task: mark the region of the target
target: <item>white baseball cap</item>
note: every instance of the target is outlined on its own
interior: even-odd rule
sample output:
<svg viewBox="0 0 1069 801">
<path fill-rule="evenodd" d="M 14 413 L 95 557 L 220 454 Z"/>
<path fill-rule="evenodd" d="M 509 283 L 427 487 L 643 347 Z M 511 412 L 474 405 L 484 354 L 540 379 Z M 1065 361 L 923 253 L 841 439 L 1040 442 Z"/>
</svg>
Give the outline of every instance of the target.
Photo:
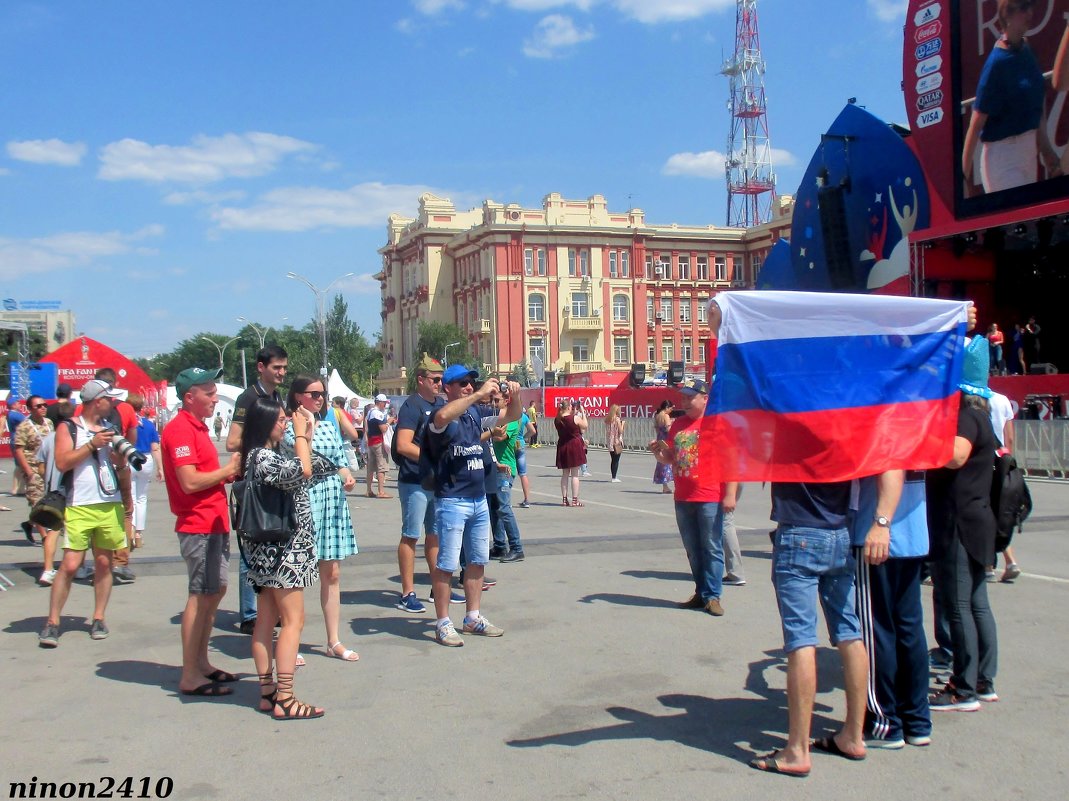
<svg viewBox="0 0 1069 801">
<path fill-rule="evenodd" d="M 389 398 L 383 393 L 380 393 L 375 396 L 375 402 L 388 402 Z"/>
</svg>

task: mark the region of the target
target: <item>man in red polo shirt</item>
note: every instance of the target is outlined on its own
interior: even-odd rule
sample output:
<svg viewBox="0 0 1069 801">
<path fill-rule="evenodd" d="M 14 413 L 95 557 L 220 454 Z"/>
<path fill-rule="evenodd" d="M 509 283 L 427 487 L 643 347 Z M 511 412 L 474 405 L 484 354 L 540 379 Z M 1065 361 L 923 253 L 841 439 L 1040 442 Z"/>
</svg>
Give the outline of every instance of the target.
<svg viewBox="0 0 1069 801">
<path fill-rule="evenodd" d="M 234 452 L 224 467 L 220 467 L 218 456 L 204 420 L 212 417 L 217 401 L 216 381 L 223 371 L 190 368 L 181 372 L 175 380 L 176 391 L 181 403 L 181 410 L 164 428 L 161 438 L 163 469 L 171 510 L 176 516 L 176 531 L 189 576 L 189 594 L 181 625 L 183 664 L 178 690 L 185 695 L 214 696 L 230 695 L 231 690 L 222 684 L 238 680 L 235 675 L 215 668 L 208 661 L 207 649 L 218 606 L 227 589 L 229 565 L 229 517 L 225 485 L 239 472 L 240 454 Z"/>
</svg>

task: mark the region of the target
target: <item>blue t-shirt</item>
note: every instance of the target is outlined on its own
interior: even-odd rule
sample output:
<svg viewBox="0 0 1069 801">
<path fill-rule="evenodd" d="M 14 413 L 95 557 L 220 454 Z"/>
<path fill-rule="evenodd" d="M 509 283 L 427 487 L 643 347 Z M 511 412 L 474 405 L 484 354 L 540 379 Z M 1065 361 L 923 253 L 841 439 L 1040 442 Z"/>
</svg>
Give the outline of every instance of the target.
<svg viewBox="0 0 1069 801">
<path fill-rule="evenodd" d="M 979 136 L 982 142 L 995 142 L 1038 128 L 1043 110 L 1045 84 L 1042 71 L 1032 49 L 1024 42 L 1018 49 L 995 47 L 986 61 L 977 86 L 975 109 L 989 116 Z"/>
<path fill-rule="evenodd" d="M 907 471 L 901 497 L 891 524 L 890 558 L 914 558 L 927 556 L 929 552 L 925 475 L 924 471 Z M 867 477 L 859 480 L 857 510 L 851 533 L 853 546 L 862 547 L 875 516 L 877 496 L 877 477 Z"/>
<path fill-rule="evenodd" d="M 145 454 L 149 454 L 153 443 L 159 444 L 160 438 L 157 428 L 154 423 L 146 417 L 140 417 L 137 430 L 137 440 L 134 446 L 138 452 Z"/>
<path fill-rule="evenodd" d="M 16 429 L 27 417 L 14 409 L 8 409 L 7 422 L 9 430 L 9 434 L 13 437 Z"/>
<path fill-rule="evenodd" d="M 396 438 L 401 430 L 410 430 L 414 431 L 413 444 L 421 446 L 426 437 L 430 415 L 445 403 L 440 397 L 432 401 L 427 401 L 415 392 L 408 397 L 399 410 L 394 437 Z M 421 484 L 423 475 L 419 463 L 411 460 L 398 453 L 398 483 Z"/>
<path fill-rule="evenodd" d="M 487 406 L 473 406 L 439 432 L 434 429 L 433 422 L 428 426 L 426 440 L 435 466 L 435 497 L 472 499 L 485 497 L 485 453 L 481 437 L 483 429 L 483 418 L 497 416 L 497 411 Z"/>
<path fill-rule="evenodd" d="M 774 482 L 771 489 L 772 503 L 771 519 L 784 525 L 834 530 L 846 527 L 850 499 L 851 481 L 824 483 Z"/>
</svg>

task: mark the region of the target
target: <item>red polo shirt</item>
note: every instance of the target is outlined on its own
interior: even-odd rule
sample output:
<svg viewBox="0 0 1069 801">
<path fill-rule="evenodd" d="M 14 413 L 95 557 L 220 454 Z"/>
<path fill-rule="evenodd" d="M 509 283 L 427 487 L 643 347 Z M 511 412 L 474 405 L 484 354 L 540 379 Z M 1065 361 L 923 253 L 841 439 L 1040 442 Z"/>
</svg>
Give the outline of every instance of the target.
<svg viewBox="0 0 1069 801">
<path fill-rule="evenodd" d="M 171 510 L 176 516 L 176 532 L 194 534 L 228 534 L 230 526 L 226 491 L 222 483 L 192 494 L 184 492 L 177 478 L 177 467 L 192 464 L 198 472 L 211 472 L 219 469 L 220 465 L 216 449 L 209 436 L 207 425 L 183 408 L 165 427 L 161 436 L 161 451 L 164 475 Z"/>
</svg>

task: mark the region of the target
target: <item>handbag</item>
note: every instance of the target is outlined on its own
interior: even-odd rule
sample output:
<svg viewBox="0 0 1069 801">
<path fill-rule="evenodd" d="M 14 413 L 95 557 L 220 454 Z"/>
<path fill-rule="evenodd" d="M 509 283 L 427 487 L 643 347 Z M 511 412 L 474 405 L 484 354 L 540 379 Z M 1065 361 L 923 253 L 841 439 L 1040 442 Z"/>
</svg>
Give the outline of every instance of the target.
<svg viewBox="0 0 1069 801">
<path fill-rule="evenodd" d="M 29 516 L 30 522 L 43 526 L 49 530 L 57 531 L 63 529 L 65 518 L 66 496 L 63 491 L 53 490 L 45 494 L 31 509 Z"/>
<path fill-rule="evenodd" d="M 251 479 L 243 479 L 234 482 L 231 497 L 231 524 L 239 536 L 249 543 L 285 543 L 292 538 L 296 529 L 296 518 L 295 507 L 291 493 Z"/>
</svg>

